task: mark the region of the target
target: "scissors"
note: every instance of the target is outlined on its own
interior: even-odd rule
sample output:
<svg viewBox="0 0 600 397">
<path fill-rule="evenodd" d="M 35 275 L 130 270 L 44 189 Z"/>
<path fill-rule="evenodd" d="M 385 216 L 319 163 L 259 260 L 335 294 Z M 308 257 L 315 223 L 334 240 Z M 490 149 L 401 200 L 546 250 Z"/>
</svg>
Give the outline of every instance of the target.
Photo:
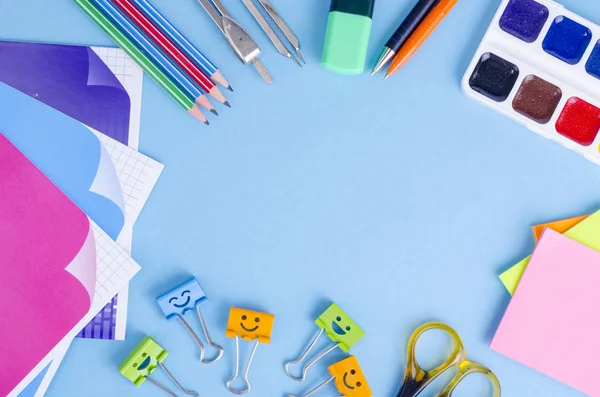
<svg viewBox="0 0 600 397">
<path fill-rule="evenodd" d="M 407 352 L 407 363 L 404 377 L 403 384 L 397 397 L 416 397 L 434 381 L 441 375 L 452 369 L 457 368 L 457 373 L 447 386 L 437 397 L 451 397 L 453 392 L 460 383 L 469 375 L 479 373 L 487 377 L 490 381 L 493 387 L 494 393 L 494 397 L 500 397 L 501 393 L 501 388 L 498 378 L 486 367 L 480 364 L 467 360 L 464 346 L 460 337 L 456 331 L 443 323 L 431 322 L 424 325 L 418 328 L 409 340 Z M 440 330 L 448 334 L 451 338 L 453 342 L 453 351 L 447 360 L 437 368 L 429 371 L 423 370 L 418 364 L 416 358 L 416 346 L 421 336 L 426 332 L 433 330 Z"/>
</svg>

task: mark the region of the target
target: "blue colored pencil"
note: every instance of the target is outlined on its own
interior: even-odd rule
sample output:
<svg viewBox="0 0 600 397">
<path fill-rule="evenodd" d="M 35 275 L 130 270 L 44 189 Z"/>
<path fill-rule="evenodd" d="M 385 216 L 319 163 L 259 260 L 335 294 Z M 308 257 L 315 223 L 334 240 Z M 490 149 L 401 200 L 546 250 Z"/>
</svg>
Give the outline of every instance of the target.
<svg viewBox="0 0 600 397">
<path fill-rule="evenodd" d="M 161 14 L 159 10 L 151 4 L 149 0 L 131 0 L 131 2 L 147 16 L 152 22 L 156 26 L 176 45 L 177 45 L 186 56 L 200 67 L 202 71 L 212 78 L 216 82 L 227 88 L 231 91 L 233 91 L 231 87 L 223 75 L 213 63 L 196 47 L 174 26 Z"/>
<path fill-rule="evenodd" d="M 113 22 L 116 26 L 119 29 L 130 38 L 133 43 L 140 49 L 158 66 L 192 99 L 196 101 L 199 105 L 216 114 L 216 112 L 214 108 L 199 86 L 188 76 L 180 70 L 178 66 L 170 59 L 151 41 L 145 36 L 143 32 L 120 11 L 120 9 L 109 0 L 91 0 L 103 14 Z"/>
</svg>

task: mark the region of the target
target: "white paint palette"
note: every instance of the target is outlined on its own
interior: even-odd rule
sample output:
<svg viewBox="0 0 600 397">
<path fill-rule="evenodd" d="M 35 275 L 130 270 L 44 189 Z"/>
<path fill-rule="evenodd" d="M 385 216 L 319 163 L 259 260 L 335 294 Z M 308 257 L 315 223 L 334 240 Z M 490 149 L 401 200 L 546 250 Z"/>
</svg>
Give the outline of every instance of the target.
<svg viewBox="0 0 600 397">
<path fill-rule="evenodd" d="M 556 141 L 600 165 L 600 27 L 566 9 L 561 5 L 551 0 L 503 0 L 462 81 L 462 88 L 465 95 L 521 123 L 531 130 L 545 137 Z"/>
</svg>

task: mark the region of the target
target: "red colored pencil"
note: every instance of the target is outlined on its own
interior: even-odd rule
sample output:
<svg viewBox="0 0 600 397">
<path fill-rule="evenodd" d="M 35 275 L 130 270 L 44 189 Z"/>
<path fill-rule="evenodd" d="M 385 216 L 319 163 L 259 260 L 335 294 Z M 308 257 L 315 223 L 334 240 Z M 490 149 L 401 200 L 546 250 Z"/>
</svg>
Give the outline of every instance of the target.
<svg viewBox="0 0 600 397">
<path fill-rule="evenodd" d="M 112 0 L 121 10 L 125 14 L 149 37 L 180 67 L 206 92 L 220 102 L 229 105 L 222 93 L 213 81 L 192 61 L 156 26 L 152 23 L 150 19 L 129 0 Z"/>
</svg>

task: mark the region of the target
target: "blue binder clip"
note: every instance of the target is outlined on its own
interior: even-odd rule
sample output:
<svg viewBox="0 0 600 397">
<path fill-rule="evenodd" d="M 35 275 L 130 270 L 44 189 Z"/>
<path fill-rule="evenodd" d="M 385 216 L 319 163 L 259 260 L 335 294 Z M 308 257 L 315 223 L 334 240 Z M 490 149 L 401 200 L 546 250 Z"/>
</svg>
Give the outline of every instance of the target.
<svg viewBox="0 0 600 397">
<path fill-rule="evenodd" d="M 200 359 L 202 363 L 209 364 L 218 361 L 222 356 L 224 352 L 223 347 L 213 342 L 210 335 L 201 311 L 200 305 L 207 301 L 207 297 L 196 278 L 192 278 L 162 295 L 156 298 L 158 304 L 165 316 L 169 319 L 177 318 L 183 325 L 190 334 L 200 350 Z M 210 360 L 205 360 L 205 348 L 204 344 L 192 328 L 184 318 L 185 313 L 196 310 L 202 330 L 209 345 L 218 351 L 217 356 Z"/>
</svg>

